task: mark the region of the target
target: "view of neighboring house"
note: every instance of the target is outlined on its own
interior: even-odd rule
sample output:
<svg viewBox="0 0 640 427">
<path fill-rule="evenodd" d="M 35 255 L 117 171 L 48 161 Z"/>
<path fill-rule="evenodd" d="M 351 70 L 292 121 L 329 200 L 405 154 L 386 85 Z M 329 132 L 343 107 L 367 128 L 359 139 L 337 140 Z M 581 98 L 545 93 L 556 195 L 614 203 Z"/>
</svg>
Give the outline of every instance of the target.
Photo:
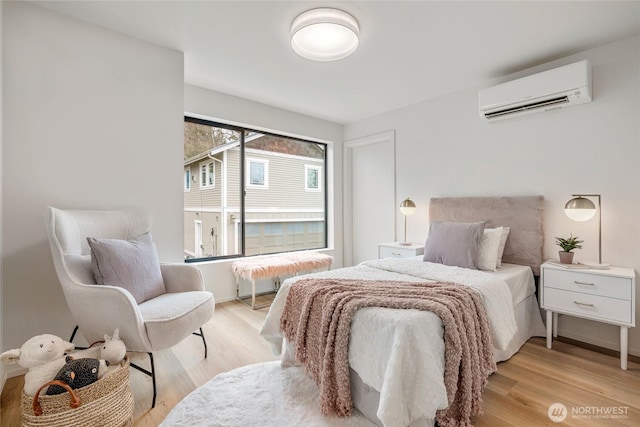
<svg viewBox="0 0 640 427">
<path fill-rule="evenodd" d="M 326 246 L 325 195 L 325 145 L 268 134 L 224 129 L 210 125 L 185 121 L 184 197 L 184 259 L 208 258 L 242 254 L 242 233 L 241 174 L 244 170 L 244 255 L 264 254 L 295 250 L 321 248 Z M 243 154 L 241 150 L 241 133 L 245 134 Z M 194 148 L 201 151 L 193 155 Z M 244 165 L 240 164 L 244 154 Z"/>
</svg>

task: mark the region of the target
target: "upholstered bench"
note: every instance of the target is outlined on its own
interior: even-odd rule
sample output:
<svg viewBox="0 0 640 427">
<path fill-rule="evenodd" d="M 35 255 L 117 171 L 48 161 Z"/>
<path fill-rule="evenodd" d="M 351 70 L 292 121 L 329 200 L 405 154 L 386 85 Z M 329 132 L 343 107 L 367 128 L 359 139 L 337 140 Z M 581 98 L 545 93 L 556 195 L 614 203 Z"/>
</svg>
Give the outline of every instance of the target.
<svg viewBox="0 0 640 427">
<path fill-rule="evenodd" d="M 316 252 L 306 251 L 301 252 L 294 252 L 265 256 L 244 258 L 234 262 L 232 268 L 234 274 L 236 278 L 236 299 L 246 305 L 254 309 L 268 306 L 270 303 L 258 305 L 257 307 L 255 303 L 256 293 L 255 281 L 260 279 L 269 278 L 275 278 L 275 291 L 279 288 L 280 280 L 280 276 L 285 275 L 296 275 L 302 272 L 308 272 L 325 268 L 329 269 L 333 261 L 332 256 Z M 251 281 L 252 286 L 251 291 L 251 304 L 249 305 L 246 301 L 250 296 L 241 297 L 239 287 L 240 279 L 245 279 Z"/>
</svg>

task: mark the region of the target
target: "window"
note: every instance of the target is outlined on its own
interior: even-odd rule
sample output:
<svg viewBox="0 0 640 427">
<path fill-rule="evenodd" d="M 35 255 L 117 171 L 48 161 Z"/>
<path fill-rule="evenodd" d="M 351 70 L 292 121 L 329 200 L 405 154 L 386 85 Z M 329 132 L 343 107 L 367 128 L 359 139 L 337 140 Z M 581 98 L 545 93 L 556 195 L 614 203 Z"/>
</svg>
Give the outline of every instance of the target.
<svg viewBox="0 0 640 427">
<path fill-rule="evenodd" d="M 320 191 L 320 172 L 321 168 L 317 166 L 305 165 L 305 191 Z"/>
<path fill-rule="evenodd" d="M 190 191 L 191 187 L 191 174 L 190 169 L 186 169 L 184 172 L 184 191 Z"/>
<path fill-rule="evenodd" d="M 249 158 L 247 161 L 247 182 L 249 186 L 254 187 L 261 187 L 268 188 L 268 160 L 262 159 Z"/>
<path fill-rule="evenodd" d="M 208 161 L 210 162 L 200 163 L 200 169 L 201 173 L 200 176 L 201 177 L 200 184 L 201 187 L 211 187 L 215 186 L 215 165 L 214 161 Z"/>
<path fill-rule="evenodd" d="M 184 161 L 185 178 L 184 207 L 184 252 L 186 260 L 199 260 L 274 253 L 298 250 L 325 248 L 327 244 L 327 226 L 326 173 L 326 144 L 318 143 L 185 116 Z M 199 180 L 200 186 L 191 185 Z"/>
</svg>

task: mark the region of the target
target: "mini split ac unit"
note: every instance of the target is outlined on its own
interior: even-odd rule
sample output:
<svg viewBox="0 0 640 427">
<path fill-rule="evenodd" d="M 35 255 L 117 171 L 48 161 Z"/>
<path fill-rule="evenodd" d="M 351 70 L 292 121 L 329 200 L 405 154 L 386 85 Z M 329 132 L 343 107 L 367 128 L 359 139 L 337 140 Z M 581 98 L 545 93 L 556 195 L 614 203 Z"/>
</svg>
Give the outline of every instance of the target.
<svg viewBox="0 0 640 427">
<path fill-rule="evenodd" d="M 591 102 L 591 67 L 589 61 L 585 60 L 515 80 L 484 89 L 479 91 L 479 114 L 490 122 L 499 120 Z"/>
</svg>

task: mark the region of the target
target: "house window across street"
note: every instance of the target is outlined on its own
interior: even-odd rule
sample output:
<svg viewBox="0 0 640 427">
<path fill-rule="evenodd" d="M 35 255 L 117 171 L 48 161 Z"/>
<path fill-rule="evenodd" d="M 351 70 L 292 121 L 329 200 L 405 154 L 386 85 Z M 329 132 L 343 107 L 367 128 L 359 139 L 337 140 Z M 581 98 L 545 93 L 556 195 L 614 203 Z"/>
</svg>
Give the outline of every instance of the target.
<svg viewBox="0 0 640 427">
<path fill-rule="evenodd" d="M 320 191 L 320 174 L 321 168 L 318 166 L 305 165 L 305 191 Z"/>
<path fill-rule="evenodd" d="M 184 191 L 190 191 L 191 187 L 191 174 L 190 169 L 186 169 L 184 172 Z"/>
<path fill-rule="evenodd" d="M 256 187 L 268 187 L 268 160 L 252 159 L 248 159 L 247 162 L 248 177 L 247 181 L 249 186 Z"/>
<path fill-rule="evenodd" d="M 210 162 L 201 163 L 200 167 L 201 173 L 201 187 L 209 187 L 215 185 L 215 163 L 212 161 L 208 161 Z"/>
</svg>

